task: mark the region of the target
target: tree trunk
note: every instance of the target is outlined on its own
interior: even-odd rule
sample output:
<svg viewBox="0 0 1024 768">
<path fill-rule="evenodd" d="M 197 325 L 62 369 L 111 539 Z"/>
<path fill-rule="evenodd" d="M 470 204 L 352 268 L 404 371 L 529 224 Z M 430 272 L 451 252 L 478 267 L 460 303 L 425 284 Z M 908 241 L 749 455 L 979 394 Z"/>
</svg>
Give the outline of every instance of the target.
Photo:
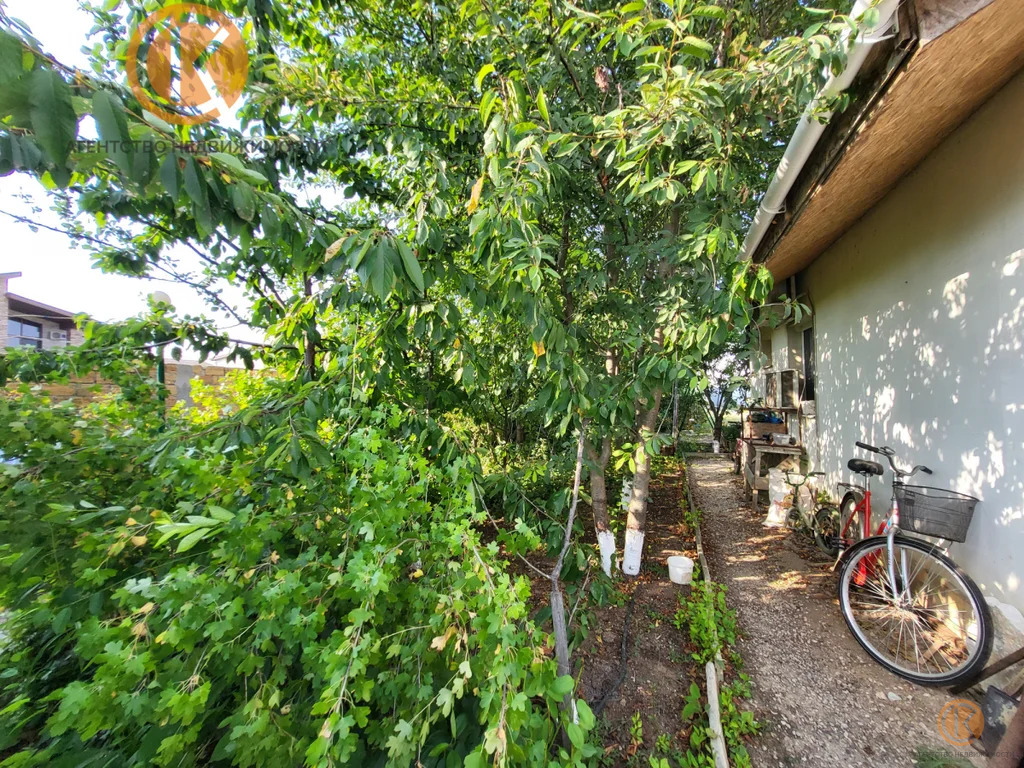
<svg viewBox="0 0 1024 768">
<path fill-rule="evenodd" d="M 561 586 L 560 574 L 571 543 L 573 528 L 579 497 L 587 424 L 583 423 L 580 428 L 571 501 L 565 528 L 562 549 L 549 575 L 550 587 L 550 603 L 555 644 L 555 652 L 559 676 L 572 675 L 564 597 Z M 573 723 L 577 720 L 574 701 L 571 694 L 566 694 L 563 703 L 563 708 L 571 708 Z"/>
<path fill-rule="evenodd" d="M 656 429 L 662 394 L 660 386 L 652 394 L 650 408 L 643 412 L 638 421 L 638 434 L 634 457 L 635 470 L 630 501 L 628 509 L 622 569 L 625 574 L 634 576 L 639 573 L 643 547 L 647 506 L 651 476 L 650 469 L 650 458 L 645 445 L 654 435 Z"/>
<path fill-rule="evenodd" d="M 606 575 L 610 575 L 616 552 L 616 544 L 614 534 L 611 529 L 605 472 L 611 453 L 611 438 L 606 436 L 601 439 L 601 450 L 599 455 L 588 441 L 587 446 L 588 460 L 591 464 L 590 479 L 592 506 L 596 536 L 601 558 L 602 568 Z"/>
<path fill-rule="evenodd" d="M 724 412 L 720 413 L 717 413 L 714 418 L 713 429 L 713 438 L 721 444 L 723 431 Z"/>
<path fill-rule="evenodd" d="M 622 564 L 624 574 L 635 576 L 639 573 L 642 557 L 650 481 L 650 459 L 646 447 L 647 442 L 653 437 L 657 429 L 663 389 L 659 383 L 652 392 L 649 401 L 637 400 L 637 441 L 633 457 L 635 467 L 632 491 L 628 509 Z M 670 266 L 667 256 L 661 255 L 655 275 L 661 285 L 670 277 Z M 669 213 L 668 232 L 671 237 L 678 235 L 680 216 L 679 209 L 673 207 Z M 664 342 L 664 329 L 659 326 L 654 329 L 652 337 L 652 352 L 661 352 Z"/>
<path fill-rule="evenodd" d="M 673 448 L 677 450 L 679 433 L 679 399 L 678 382 L 674 382 L 673 387 L 673 404 L 672 427 L 672 432 L 671 432 Z"/>
</svg>

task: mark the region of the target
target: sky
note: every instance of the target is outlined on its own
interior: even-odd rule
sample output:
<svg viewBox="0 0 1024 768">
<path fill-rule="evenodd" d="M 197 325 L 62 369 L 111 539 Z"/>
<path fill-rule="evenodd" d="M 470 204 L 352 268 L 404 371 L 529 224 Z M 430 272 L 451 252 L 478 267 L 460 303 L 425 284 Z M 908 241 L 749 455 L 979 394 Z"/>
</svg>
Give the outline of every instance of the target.
<svg viewBox="0 0 1024 768">
<path fill-rule="evenodd" d="M 231 336 L 257 341 L 259 337 L 247 328 L 236 329 L 237 320 L 212 311 L 198 292 L 184 285 L 106 274 L 93 267 L 88 251 L 74 248 L 65 235 L 43 230 L 33 232 L 26 224 L 15 221 L 4 213 L 26 216 L 42 223 L 59 227 L 58 219 L 49 209 L 49 203 L 39 183 L 27 175 L 16 173 L 0 179 L 0 272 L 21 272 L 22 276 L 11 281 L 8 291 L 74 312 L 86 312 L 98 320 L 109 321 L 134 316 L 146 310 L 146 297 L 154 291 L 164 291 L 181 314 L 203 314 L 215 320 L 221 329 L 231 329 Z M 90 17 L 79 9 L 76 0 L 0 0 L 8 15 L 27 24 L 44 49 L 66 64 L 87 68 L 87 58 L 81 51 L 92 25 Z M 236 306 L 245 306 L 242 289 L 228 286 L 224 299 Z M 198 258 L 183 248 L 180 257 L 183 265 L 195 265 Z M 44 210 L 33 212 L 33 205 Z"/>
</svg>

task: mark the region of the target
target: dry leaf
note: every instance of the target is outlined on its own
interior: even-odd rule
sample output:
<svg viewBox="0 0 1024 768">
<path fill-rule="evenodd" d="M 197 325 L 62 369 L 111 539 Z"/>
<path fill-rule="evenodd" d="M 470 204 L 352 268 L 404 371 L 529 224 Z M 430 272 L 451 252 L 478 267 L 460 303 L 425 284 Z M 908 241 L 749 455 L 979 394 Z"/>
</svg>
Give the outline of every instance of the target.
<svg viewBox="0 0 1024 768">
<path fill-rule="evenodd" d="M 332 260 L 339 252 L 344 242 L 344 238 L 340 238 L 335 241 L 326 249 L 325 256 L 325 262 Z"/>
<path fill-rule="evenodd" d="M 456 631 L 454 627 L 449 627 L 444 635 L 435 636 L 431 643 L 431 648 L 440 652 L 444 649 L 449 639 L 454 635 Z"/>
<path fill-rule="evenodd" d="M 480 176 L 472 188 L 470 199 L 467 205 L 467 209 L 469 213 L 475 212 L 479 206 L 479 202 L 484 182 L 484 177 Z"/>
</svg>

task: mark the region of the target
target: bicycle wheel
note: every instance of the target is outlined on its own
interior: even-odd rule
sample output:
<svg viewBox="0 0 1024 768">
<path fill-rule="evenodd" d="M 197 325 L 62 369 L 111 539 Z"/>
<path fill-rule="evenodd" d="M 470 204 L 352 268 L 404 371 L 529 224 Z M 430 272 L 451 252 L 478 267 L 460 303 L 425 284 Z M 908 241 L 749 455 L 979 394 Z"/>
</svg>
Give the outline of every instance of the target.
<svg viewBox="0 0 1024 768">
<path fill-rule="evenodd" d="M 923 685 L 946 686 L 969 681 L 983 668 L 991 650 L 992 634 L 989 610 L 977 586 L 953 561 L 922 540 L 899 537 L 894 540 L 894 560 L 898 595 L 894 595 L 890 583 L 887 564 L 887 542 L 885 537 L 872 537 L 852 546 L 845 554 L 839 580 L 840 607 L 850 630 L 865 651 L 880 664 L 901 677 Z"/>
<path fill-rule="evenodd" d="M 840 551 L 840 547 L 835 545 L 838 541 L 841 528 L 841 519 L 839 509 L 831 505 L 827 505 L 818 509 L 814 516 L 814 539 L 819 549 L 830 558 L 835 558 Z"/>
</svg>

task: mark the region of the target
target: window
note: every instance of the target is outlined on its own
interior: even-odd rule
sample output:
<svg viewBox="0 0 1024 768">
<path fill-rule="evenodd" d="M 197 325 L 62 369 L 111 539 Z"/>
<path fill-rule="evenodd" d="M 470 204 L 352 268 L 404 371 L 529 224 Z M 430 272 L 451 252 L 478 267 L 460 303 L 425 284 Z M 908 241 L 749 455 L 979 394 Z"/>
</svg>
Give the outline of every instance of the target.
<svg viewBox="0 0 1024 768">
<path fill-rule="evenodd" d="M 8 334 L 7 346 L 11 347 L 16 346 L 33 346 L 38 349 L 42 349 L 42 328 L 40 324 L 18 318 L 9 318 L 8 323 L 7 335 Z"/>
<path fill-rule="evenodd" d="M 802 400 L 807 401 L 815 400 L 815 352 L 813 327 L 807 327 L 802 331 L 803 359 L 803 370 L 804 384 Z"/>
<path fill-rule="evenodd" d="M 760 352 L 764 357 L 763 364 L 764 368 L 769 369 L 774 368 L 771 332 L 771 328 L 767 327 L 760 328 Z"/>
</svg>

